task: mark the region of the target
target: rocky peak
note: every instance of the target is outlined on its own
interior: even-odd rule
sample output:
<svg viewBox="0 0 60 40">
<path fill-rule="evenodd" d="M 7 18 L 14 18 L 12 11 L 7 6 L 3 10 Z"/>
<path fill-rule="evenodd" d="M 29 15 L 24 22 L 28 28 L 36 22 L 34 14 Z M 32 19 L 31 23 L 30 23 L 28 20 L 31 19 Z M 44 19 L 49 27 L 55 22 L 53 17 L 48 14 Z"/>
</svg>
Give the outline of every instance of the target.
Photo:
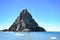
<svg viewBox="0 0 60 40">
<path fill-rule="evenodd" d="M 31 14 L 26 10 L 28 9 L 26 9 L 22 10 L 22 11 L 15 21 L 11 26 L 9 29 L 9 31 L 21 31 L 28 32 L 26 31 L 30 32 L 28 31 L 35 32 L 40 32 L 41 30 L 41 32 L 45 31 L 45 29 L 41 27 L 38 26 L 38 25 L 32 17 Z"/>
<path fill-rule="evenodd" d="M 28 12 L 27 9 L 25 9 L 21 12 L 26 13 Z"/>
</svg>

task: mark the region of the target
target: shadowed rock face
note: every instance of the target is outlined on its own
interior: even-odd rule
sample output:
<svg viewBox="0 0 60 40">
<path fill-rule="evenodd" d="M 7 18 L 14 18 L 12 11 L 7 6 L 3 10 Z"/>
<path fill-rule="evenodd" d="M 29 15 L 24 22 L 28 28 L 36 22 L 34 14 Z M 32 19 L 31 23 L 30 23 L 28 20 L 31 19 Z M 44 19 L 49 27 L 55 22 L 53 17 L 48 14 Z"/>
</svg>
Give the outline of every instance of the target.
<svg viewBox="0 0 60 40">
<path fill-rule="evenodd" d="M 8 30 L 9 31 L 15 31 L 28 32 L 41 32 L 39 31 L 44 32 L 45 30 L 45 29 L 41 27 L 38 26 L 38 25 L 34 20 L 31 15 L 27 10 L 28 9 L 26 9 L 22 10 L 22 11 L 15 21 Z"/>
</svg>

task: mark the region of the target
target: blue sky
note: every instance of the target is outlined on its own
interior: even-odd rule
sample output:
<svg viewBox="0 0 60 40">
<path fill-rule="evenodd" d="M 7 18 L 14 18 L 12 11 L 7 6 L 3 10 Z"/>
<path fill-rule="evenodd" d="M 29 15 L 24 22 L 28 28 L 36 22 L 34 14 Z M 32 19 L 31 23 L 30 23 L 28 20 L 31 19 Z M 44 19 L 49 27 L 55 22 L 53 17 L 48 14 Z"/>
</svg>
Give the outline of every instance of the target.
<svg viewBox="0 0 60 40">
<path fill-rule="evenodd" d="M 7 29 L 13 24 L 13 23 L 17 17 L 23 9 L 27 8 L 27 9 L 31 14 L 35 20 L 38 24 L 40 26 L 44 28 L 48 31 L 60 31 L 60 0 L 0 0 L 0 30 L 8 28 Z"/>
</svg>

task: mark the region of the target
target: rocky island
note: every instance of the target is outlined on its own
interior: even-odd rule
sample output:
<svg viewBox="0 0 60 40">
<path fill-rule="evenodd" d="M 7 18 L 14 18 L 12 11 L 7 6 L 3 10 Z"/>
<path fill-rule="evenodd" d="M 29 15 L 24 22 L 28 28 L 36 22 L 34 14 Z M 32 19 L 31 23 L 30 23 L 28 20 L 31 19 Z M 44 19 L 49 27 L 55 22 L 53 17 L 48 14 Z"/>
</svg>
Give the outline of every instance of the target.
<svg viewBox="0 0 60 40">
<path fill-rule="evenodd" d="M 20 32 L 45 32 L 47 31 L 43 28 L 39 26 L 38 25 L 32 17 L 30 13 L 29 13 L 27 9 L 26 9 L 22 10 L 22 11 L 15 21 L 16 22 L 12 22 L 14 23 L 9 27 L 11 28 L 2 30 L 3 31 L 7 31 Z"/>
</svg>

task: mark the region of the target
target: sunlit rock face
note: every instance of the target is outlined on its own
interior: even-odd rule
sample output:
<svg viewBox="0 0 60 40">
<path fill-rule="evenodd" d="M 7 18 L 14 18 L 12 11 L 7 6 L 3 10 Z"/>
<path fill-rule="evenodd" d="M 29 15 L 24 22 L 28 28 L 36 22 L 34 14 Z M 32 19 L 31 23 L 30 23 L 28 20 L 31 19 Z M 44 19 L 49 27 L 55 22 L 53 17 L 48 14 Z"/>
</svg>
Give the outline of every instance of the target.
<svg viewBox="0 0 60 40">
<path fill-rule="evenodd" d="M 14 31 L 25 32 L 45 32 L 45 29 L 41 27 L 38 26 L 38 25 L 34 20 L 31 15 L 27 10 L 28 9 L 26 9 L 22 10 L 22 11 L 15 21 L 8 30 L 10 31 Z"/>
</svg>

